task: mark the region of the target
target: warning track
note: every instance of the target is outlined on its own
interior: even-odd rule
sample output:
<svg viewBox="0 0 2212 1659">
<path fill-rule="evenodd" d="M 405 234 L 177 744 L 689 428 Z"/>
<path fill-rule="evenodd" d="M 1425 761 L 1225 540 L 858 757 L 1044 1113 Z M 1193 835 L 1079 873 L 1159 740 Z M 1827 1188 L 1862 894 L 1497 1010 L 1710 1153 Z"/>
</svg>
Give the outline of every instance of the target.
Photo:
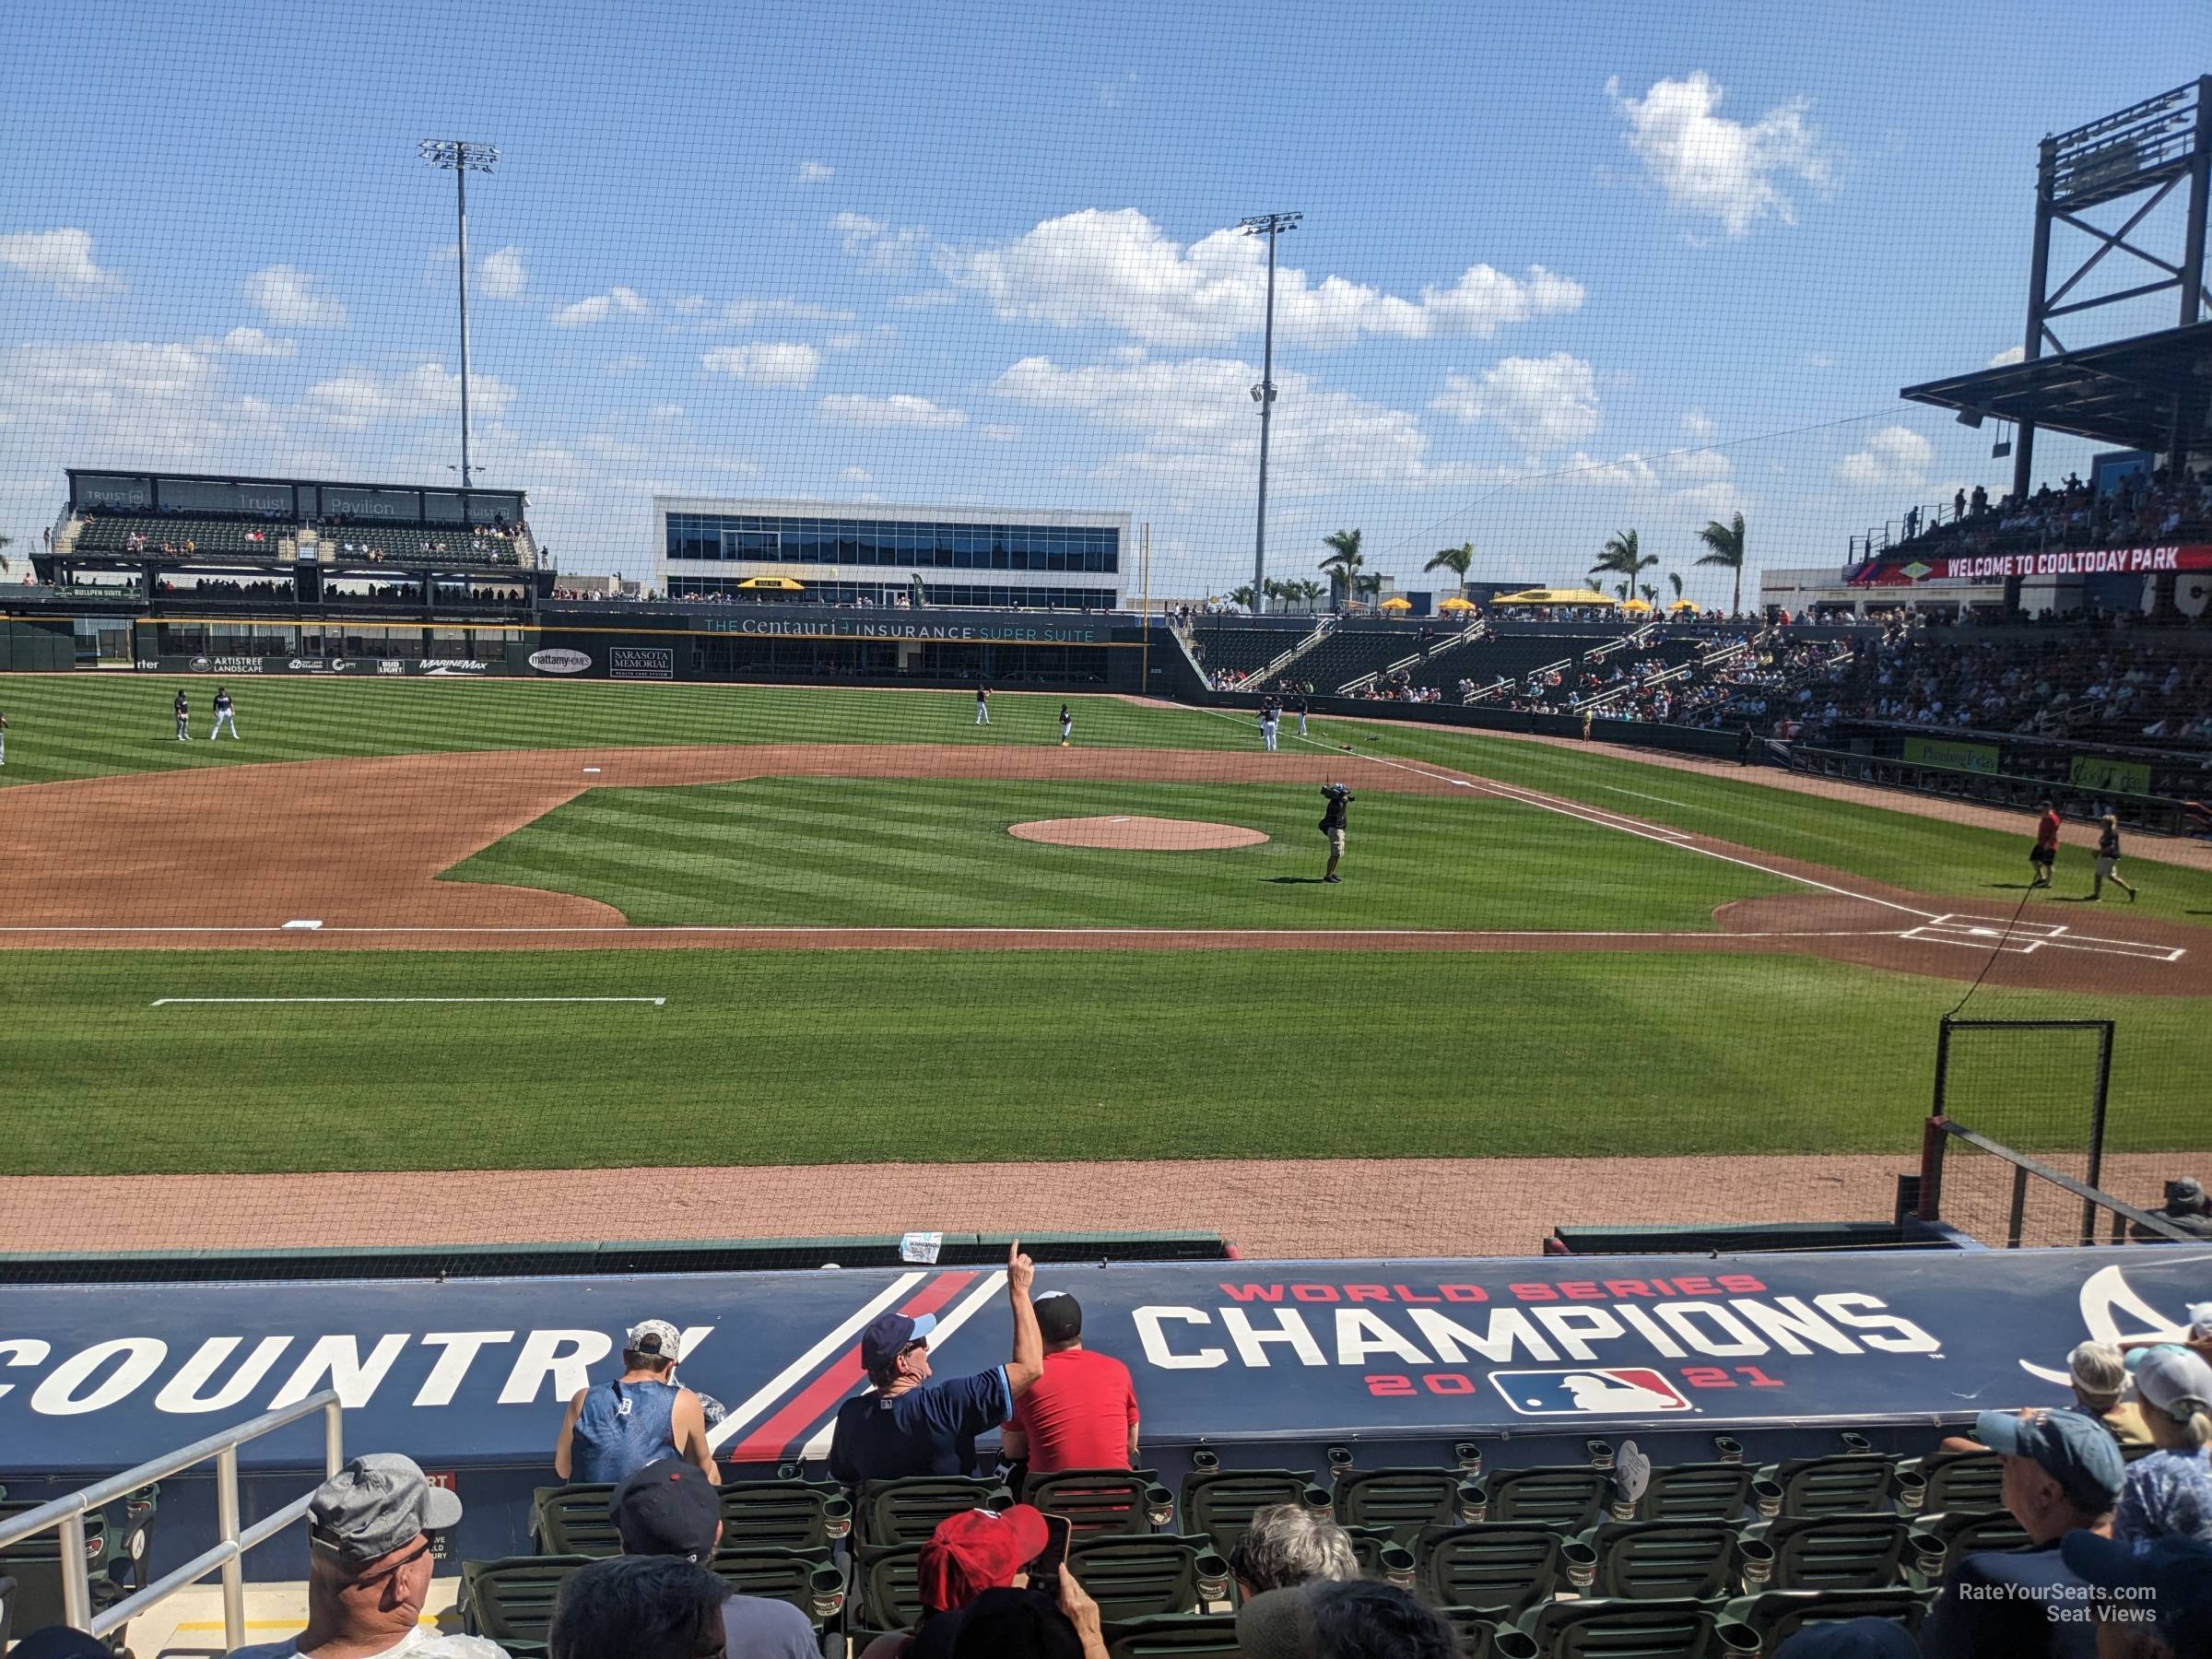
<svg viewBox="0 0 2212 1659">
<path fill-rule="evenodd" d="M 110 777 L 18 788 L 0 794 L 0 859 L 19 873 L 0 931 L 0 948 L 545 949 L 1190 949 L 1784 952 L 1936 977 L 2019 988 L 2183 995 L 2212 994 L 2212 958 L 2198 929 L 2140 918 L 2122 907 L 2035 902 L 2011 935 L 1988 898 L 1931 898 L 1569 799 L 1427 764 L 1372 764 L 1334 756 L 1169 749 L 1083 749 L 813 745 L 512 751 L 324 760 Z M 1340 777 L 1358 766 L 1362 790 L 1430 795 L 1473 793 L 1794 881 L 1803 892 L 1722 905 L 1713 933 L 1086 928 L 638 927 L 596 900 L 538 889 L 437 880 L 441 873 L 594 786 L 669 786 L 778 776 L 1211 783 L 1317 783 Z"/>
</svg>

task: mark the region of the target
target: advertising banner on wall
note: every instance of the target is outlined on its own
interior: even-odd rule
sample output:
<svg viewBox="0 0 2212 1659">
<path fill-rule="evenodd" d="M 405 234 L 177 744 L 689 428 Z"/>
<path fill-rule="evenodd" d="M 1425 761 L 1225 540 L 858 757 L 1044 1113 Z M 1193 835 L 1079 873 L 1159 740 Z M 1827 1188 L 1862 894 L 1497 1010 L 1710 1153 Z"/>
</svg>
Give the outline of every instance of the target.
<svg viewBox="0 0 2212 1659">
<path fill-rule="evenodd" d="M 2150 575 L 2185 571 L 2212 571 L 2212 543 L 1984 554 L 1952 557 L 1893 556 L 1872 559 L 1847 573 L 1846 582 L 1854 586 L 1890 586 L 1938 582 L 1990 582 L 2038 577 L 2078 577 L 2110 575 Z"/>
<path fill-rule="evenodd" d="M 1903 739 L 1903 759 L 1909 762 L 1944 767 L 1994 775 L 1999 770 L 1999 750 L 1994 746 L 1909 735 Z"/>
<path fill-rule="evenodd" d="M 2087 756 L 2075 756 L 2070 762 L 2070 782 L 2077 787 L 2088 790 L 2146 794 L 2151 793 L 2152 769 L 2148 763 Z"/>
</svg>

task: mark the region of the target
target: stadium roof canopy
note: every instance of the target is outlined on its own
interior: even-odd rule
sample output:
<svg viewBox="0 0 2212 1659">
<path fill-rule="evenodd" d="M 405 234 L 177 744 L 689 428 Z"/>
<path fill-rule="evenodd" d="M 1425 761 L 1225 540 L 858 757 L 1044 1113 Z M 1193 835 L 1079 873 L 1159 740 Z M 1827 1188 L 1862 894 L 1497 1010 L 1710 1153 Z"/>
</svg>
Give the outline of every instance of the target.
<svg viewBox="0 0 2212 1659">
<path fill-rule="evenodd" d="M 2201 447 L 2207 398 L 2212 398 L 2212 321 L 1905 387 L 1900 396 L 1965 415 L 2018 422 L 2128 448 L 2153 451 Z"/>
</svg>

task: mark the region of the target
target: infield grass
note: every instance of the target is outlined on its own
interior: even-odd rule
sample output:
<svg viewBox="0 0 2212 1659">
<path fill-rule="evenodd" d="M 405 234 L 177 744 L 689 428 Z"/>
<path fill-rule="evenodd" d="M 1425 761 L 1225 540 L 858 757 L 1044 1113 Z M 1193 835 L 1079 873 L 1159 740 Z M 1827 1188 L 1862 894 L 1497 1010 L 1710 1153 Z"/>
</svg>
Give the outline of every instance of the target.
<svg viewBox="0 0 2212 1659">
<path fill-rule="evenodd" d="M 1882 1152 L 1912 1148 L 1929 1098 L 1934 1022 L 1959 999 L 1959 985 L 1800 958 L 1246 952 L 742 952 L 701 950 L 517 953 L 52 952 L 17 955 L 0 1053 L 8 1069 L 5 1169 L 17 1175 L 1139 1158 Z M 2212 1145 L 2204 1114 L 2174 1111 L 2173 1085 L 2202 1067 L 2203 1007 L 2184 1000 L 2005 994 L 1976 1003 L 1992 1016 L 2119 1014 L 2111 1145 L 2124 1151 Z M 161 996 L 665 996 L 665 1004 L 148 1006 Z M 2015 1072 L 1992 1081 L 2020 1097 L 2008 1127 L 2018 1144 L 2080 1135 L 2080 1094 Z"/>
<path fill-rule="evenodd" d="M 632 924 L 873 926 L 1096 926 L 1591 931 L 1712 931 L 1713 908 L 1732 899 L 1805 890 L 1780 877 L 1492 796 L 1358 795 L 1342 886 L 1324 886 L 1319 790 L 1254 785 L 897 781 L 805 777 L 695 786 L 592 790 L 450 870 L 448 877 L 571 891 L 616 906 Z M 1228 822 L 1265 832 L 1266 843 L 1215 851 L 1143 852 L 1062 846 L 1013 838 L 1008 827 L 1030 820 L 1116 815 Z"/>
</svg>

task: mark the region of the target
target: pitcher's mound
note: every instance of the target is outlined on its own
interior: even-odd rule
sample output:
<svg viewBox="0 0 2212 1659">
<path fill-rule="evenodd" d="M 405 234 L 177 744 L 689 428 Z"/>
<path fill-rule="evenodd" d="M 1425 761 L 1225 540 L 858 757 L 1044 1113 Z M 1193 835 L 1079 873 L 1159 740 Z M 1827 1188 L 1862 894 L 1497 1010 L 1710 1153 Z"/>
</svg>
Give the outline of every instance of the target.
<svg viewBox="0 0 2212 1659">
<path fill-rule="evenodd" d="M 1053 844 L 1119 850 L 1170 851 L 1211 850 L 1263 843 L 1270 838 L 1263 832 L 1236 825 L 1133 816 L 1116 816 L 1033 821 L 1012 825 L 1008 833 L 1022 840 Z"/>
</svg>

